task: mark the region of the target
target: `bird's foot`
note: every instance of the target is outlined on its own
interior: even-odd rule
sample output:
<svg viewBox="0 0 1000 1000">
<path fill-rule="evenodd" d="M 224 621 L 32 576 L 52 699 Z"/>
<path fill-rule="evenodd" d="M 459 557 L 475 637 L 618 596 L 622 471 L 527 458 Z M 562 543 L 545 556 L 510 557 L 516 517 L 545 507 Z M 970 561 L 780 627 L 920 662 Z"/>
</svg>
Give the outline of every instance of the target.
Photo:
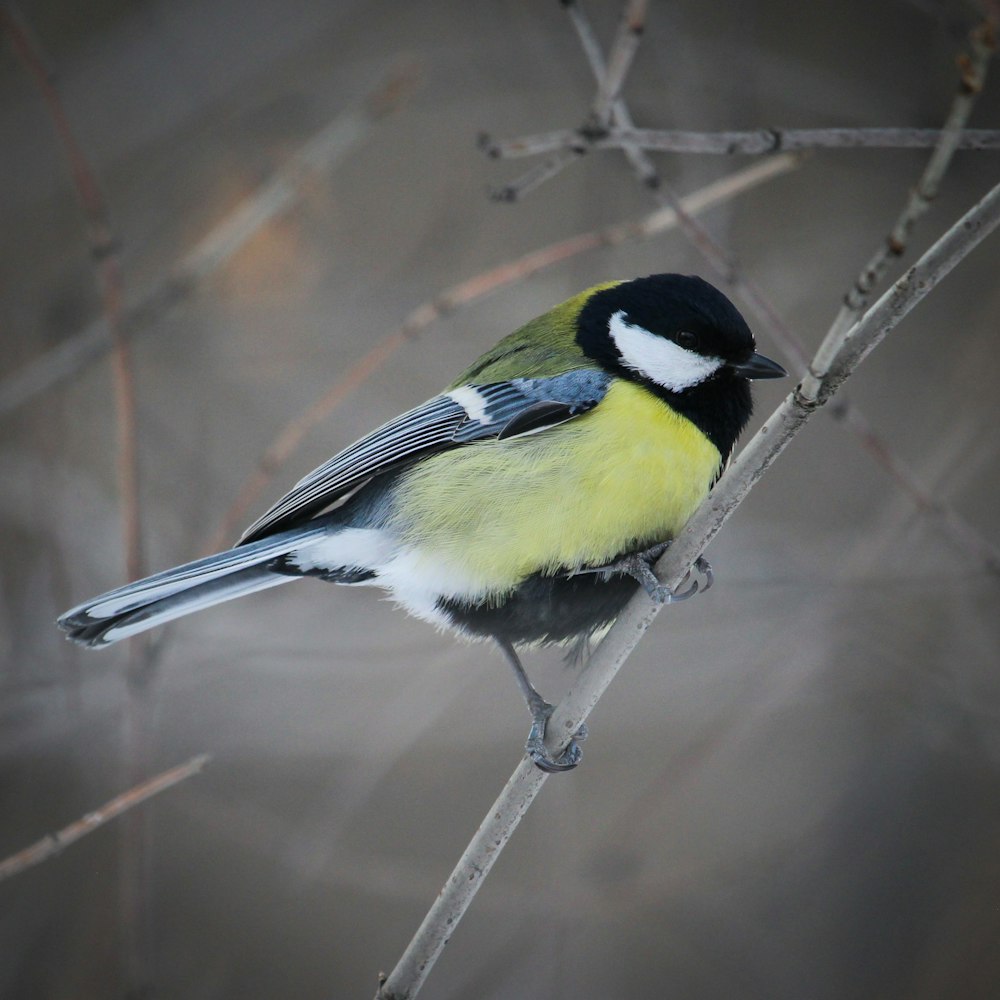
<svg viewBox="0 0 1000 1000">
<path fill-rule="evenodd" d="M 665 541 L 642 551 L 624 556 L 605 566 L 585 569 L 579 572 L 593 572 L 601 574 L 605 580 L 614 575 L 628 575 L 637 580 L 651 599 L 661 604 L 679 603 L 692 597 L 699 592 L 706 592 L 714 584 L 714 575 L 711 565 L 704 556 L 699 556 L 692 567 L 704 576 L 704 584 L 692 579 L 690 571 L 675 591 L 671 591 L 662 584 L 653 571 L 652 566 L 667 549 L 670 543 Z"/>
<path fill-rule="evenodd" d="M 587 736 L 587 724 L 581 724 L 564 750 L 557 756 L 553 756 L 545 745 L 546 726 L 554 710 L 551 704 L 540 699 L 537 703 L 531 705 L 533 721 L 525 747 L 526 753 L 538 769 L 548 773 L 556 773 L 568 771 L 576 767 L 582 758 L 582 750 L 579 745 Z"/>
</svg>

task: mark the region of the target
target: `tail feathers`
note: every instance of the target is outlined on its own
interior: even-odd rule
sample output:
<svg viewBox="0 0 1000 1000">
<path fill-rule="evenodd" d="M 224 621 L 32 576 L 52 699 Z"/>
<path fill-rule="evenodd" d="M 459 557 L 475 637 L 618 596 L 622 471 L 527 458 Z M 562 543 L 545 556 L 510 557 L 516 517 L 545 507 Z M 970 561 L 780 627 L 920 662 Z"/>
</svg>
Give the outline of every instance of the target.
<svg viewBox="0 0 1000 1000">
<path fill-rule="evenodd" d="M 193 586 L 188 590 L 155 600 L 117 615 L 96 619 L 87 619 L 84 614 L 59 619 L 59 624 L 66 632 L 70 640 L 89 647 L 103 647 L 138 634 L 188 614 L 267 588 L 289 582 L 296 577 L 276 574 L 263 565 L 242 570 L 229 576 Z"/>
<path fill-rule="evenodd" d="M 111 591 L 74 608 L 59 618 L 58 623 L 72 641 L 91 647 L 105 646 L 198 610 L 285 582 L 294 577 L 273 573 L 268 567 L 274 560 L 313 543 L 326 534 L 322 528 L 309 531 L 290 531 L 177 567 Z"/>
</svg>

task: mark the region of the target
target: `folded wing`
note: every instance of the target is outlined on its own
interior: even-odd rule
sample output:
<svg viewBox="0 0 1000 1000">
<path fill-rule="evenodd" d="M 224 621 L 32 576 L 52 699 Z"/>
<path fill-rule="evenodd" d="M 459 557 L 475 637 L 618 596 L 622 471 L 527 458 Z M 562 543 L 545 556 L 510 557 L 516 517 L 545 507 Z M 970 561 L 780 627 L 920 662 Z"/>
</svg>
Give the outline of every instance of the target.
<svg viewBox="0 0 1000 1000">
<path fill-rule="evenodd" d="M 368 480 L 422 456 L 486 438 L 505 438 L 542 431 L 586 412 L 596 406 L 606 393 L 610 377 L 599 370 L 581 369 L 550 378 L 518 379 L 484 385 L 465 385 L 438 396 L 388 422 L 315 469 L 246 530 L 239 544 L 244 545 L 296 524 L 330 507 Z"/>
</svg>

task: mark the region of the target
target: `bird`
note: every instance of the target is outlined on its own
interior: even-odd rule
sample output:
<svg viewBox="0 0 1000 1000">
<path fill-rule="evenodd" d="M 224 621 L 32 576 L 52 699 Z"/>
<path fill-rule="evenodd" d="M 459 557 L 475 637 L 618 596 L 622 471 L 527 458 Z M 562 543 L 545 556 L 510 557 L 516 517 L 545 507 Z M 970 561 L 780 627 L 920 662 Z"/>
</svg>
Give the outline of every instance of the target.
<svg viewBox="0 0 1000 1000">
<path fill-rule="evenodd" d="M 568 771 L 579 764 L 584 727 L 557 756 L 545 747 L 545 728 L 553 708 L 532 686 L 517 649 L 557 643 L 579 647 L 613 622 L 639 587 L 662 601 L 681 600 L 698 590 L 697 581 L 674 594 L 663 591 L 651 567 L 716 483 L 752 413 L 751 381 L 785 376 L 782 366 L 757 352 L 753 334 L 740 312 L 722 292 L 698 276 L 660 273 L 598 284 L 568 299 L 501 340 L 435 397 L 380 426 L 309 473 L 249 527 L 233 548 L 120 587 L 73 608 L 57 620 L 69 639 L 88 647 L 104 647 L 196 611 L 305 576 L 344 585 L 376 585 L 411 615 L 469 638 L 493 640 L 509 662 L 533 718 L 525 751 L 537 767 L 546 772 Z"/>
</svg>

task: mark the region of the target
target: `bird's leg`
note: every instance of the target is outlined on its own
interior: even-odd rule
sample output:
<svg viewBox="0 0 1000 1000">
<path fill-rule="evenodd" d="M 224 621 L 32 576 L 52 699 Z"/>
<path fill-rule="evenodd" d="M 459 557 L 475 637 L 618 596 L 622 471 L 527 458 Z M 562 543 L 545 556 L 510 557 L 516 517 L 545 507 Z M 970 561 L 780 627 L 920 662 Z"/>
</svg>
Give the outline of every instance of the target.
<svg viewBox="0 0 1000 1000">
<path fill-rule="evenodd" d="M 526 753 L 540 770 L 551 773 L 567 771 L 577 766 L 583 756 L 579 745 L 587 736 L 586 724 L 580 726 L 567 746 L 558 757 L 553 757 L 545 745 L 546 727 L 554 709 L 537 691 L 531 683 L 512 644 L 504 639 L 496 638 L 497 643 L 513 670 L 519 687 L 527 703 L 533 721 L 525 747 Z"/>
<path fill-rule="evenodd" d="M 661 604 L 677 603 L 693 596 L 700 591 L 705 593 L 714 583 L 714 575 L 711 565 L 704 556 L 699 556 L 692 567 L 705 576 L 704 587 L 700 586 L 698 581 L 694 580 L 684 589 L 690 578 L 689 572 L 676 591 L 671 591 L 662 585 L 652 569 L 652 565 L 669 547 L 670 542 L 662 542 L 642 551 L 623 556 L 604 566 L 583 568 L 576 573 L 599 573 L 606 579 L 613 575 L 628 575 L 636 579 L 651 598 Z"/>
</svg>

